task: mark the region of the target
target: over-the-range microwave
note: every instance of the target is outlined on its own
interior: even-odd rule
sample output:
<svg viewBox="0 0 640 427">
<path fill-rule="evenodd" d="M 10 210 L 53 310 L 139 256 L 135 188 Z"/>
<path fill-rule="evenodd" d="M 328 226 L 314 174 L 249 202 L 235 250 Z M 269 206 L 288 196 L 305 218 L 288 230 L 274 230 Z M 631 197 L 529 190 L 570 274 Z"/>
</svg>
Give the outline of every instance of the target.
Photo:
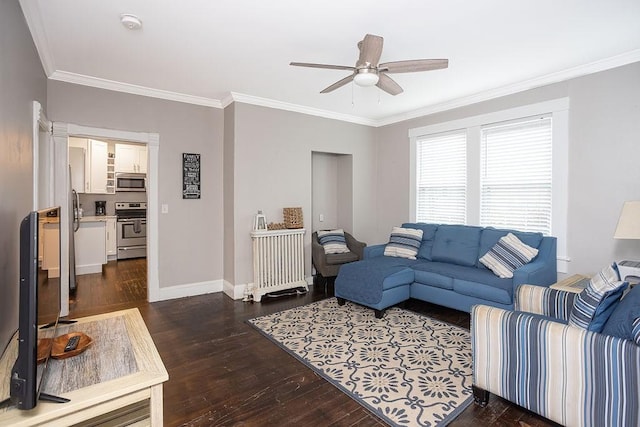
<svg viewBox="0 0 640 427">
<path fill-rule="evenodd" d="M 115 177 L 116 179 L 116 192 L 142 192 L 146 191 L 146 174 L 140 173 L 116 173 Z"/>
</svg>

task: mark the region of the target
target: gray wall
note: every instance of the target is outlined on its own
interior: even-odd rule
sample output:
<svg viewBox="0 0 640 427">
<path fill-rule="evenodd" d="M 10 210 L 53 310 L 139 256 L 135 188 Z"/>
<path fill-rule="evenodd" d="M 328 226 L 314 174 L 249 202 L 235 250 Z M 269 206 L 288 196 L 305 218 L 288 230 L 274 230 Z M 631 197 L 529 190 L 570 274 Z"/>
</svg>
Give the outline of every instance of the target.
<svg viewBox="0 0 640 427">
<path fill-rule="evenodd" d="M 32 208 L 33 189 L 32 166 L 32 101 L 37 100 L 45 107 L 46 103 L 46 78 L 30 34 L 17 0 L 1 0 L 0 6 L 0 201 L 0 352 L 4 351 L 4 347 L 18 326 L 19 246 L 19 225 L 21 220 Z"/>
<path fill-rule="evenodd" d="M 374 142 L 374 129 L 366 126 L 332 120 L 308 115 L 246 104 L 235 103 L 234 184 L 235 284 L 240 285 L 252 282 L 252 258 L 250 233 L 254 216 L 262 208 L 268 222 L 283 222 L 282 207 L 302 207 L 305 226 L 308 230 L 305 237 L 306 264 L 304 269 L 308 277 L 311 273 L 310 255 L 312 178 L 312 152 L 325 152 L 339 154 L 351 154 L 353 161 L 353 233 L 365 242 L 374 235 L 376 230 L 375 212 L 378 192 L 374 185 L 376 172 L 376 152 Z"/>
<path fill-rule="evenodd" d="M 161 288 L 185 284 L 191 284 L 219 280 L 223 277 L 223 110 L 87 87 L 55 81 L 49 81 L 47 110 L 51 120 L 96 127 L 132 131 L 159 133 L 160 138 L 158 178 L 159 204 L 169 204 L 168 214 L 159 214 L 159 280 Z M 201 200 L 182 200 L 182 154 L 186 153 L 201 153 Z"/>
<path fill-rule="evenodd" d="M 640 157 L 640 62 L 629 65 L 477 104 L 382 127 L 377 130 L 379 204 L 377 209 L 379 225 L 376 237 L 377 242 L 386 242 L 391 227 L 409 219 L 409 191 L 400 191 L 409 187 L 409 129 L 430 125 L 568 96 L 570 101 L 569 124 L 569 167 L 568 238 L 569 273 L 594 273 L 612 261 L 626 258 L 640 260 L 640 241 L 620 241 L 612 238 L 622 205 L 625 200 L 640 200 L 640 169 L 637 165 Z"/>
</svg>

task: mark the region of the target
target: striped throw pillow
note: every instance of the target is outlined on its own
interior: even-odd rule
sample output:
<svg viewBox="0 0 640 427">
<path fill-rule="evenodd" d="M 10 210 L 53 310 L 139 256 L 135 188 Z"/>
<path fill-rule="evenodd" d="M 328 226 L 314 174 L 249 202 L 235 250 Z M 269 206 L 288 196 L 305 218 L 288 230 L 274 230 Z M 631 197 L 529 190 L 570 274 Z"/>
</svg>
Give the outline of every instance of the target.
<svg viewBox="0 0 640 427">
<path fill-rule="evenodd" d="M 319 243 L 324 247 L 325 254 L 333 254 L 346 253 L 350 252 L 349 248 L 347 247 L 343 229 L 338 229 L 334 230 L 317 231 Z"/>
<path fill-rule="evenodd" d="M 575 298 L 574 303 L 569 319 L 568 325 L 579 327 L 591 331 L 600 332 L 611 314 L 619 302 L 626 287 L 627 289 L 628 283 L 621 280 L 616 266 L 615 264 L 608 266 L 591 278 L 587 287 Z"/>
<path fill-rule="evenodd" d="M 484 255 L 478 260 L 500 278 L 512 278 L 515 270 L 529 262 L 537 256 L 538 250 L 525 244 L 512 233 L 509 233 L 505 236 L 501 237 L 497 243 Z"/>
<path fill-rule="evenodd" d="M 410 259 L 415 259 L 420 247 L 422 240 L 423 230 L 410 228 L 393 227 L 390 237 L 389 242 L 386 246 L 384 252 L 384 256 L 398 257 Z"/>
<path fill-rule="evenodd" d="M 634 319 L 632 332 L 634 340 L 636 344 L 640 345 L 640 316 L 639 318 Z"/>
</svg>

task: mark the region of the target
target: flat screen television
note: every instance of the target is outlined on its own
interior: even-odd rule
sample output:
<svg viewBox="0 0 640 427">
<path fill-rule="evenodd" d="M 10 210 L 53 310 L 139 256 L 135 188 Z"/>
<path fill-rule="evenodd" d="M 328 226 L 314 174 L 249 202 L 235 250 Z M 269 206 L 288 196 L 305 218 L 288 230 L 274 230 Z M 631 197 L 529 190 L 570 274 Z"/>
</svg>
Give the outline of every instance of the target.
<svg viewBox="0 0 640 427">
<path fill-rule="evenodd" d="M 40 386 L 45 376 L 51 351 L 52 340 L 42 340 L 40 351 L 38 347 L 38 325 L 46 324 L 55 330 L 51 336 L 55 336 L 60 310 L 60 268 L 61 264 L 60 249 L 60 208 L 56 207 L 43 210 L 30 212 L 22 221 L 20 227 L 20 253 L 18 347 L 18 355 L 11 372 L 10 385 L 10 395 L 11 403 L 20 409 L 31 409 L 35 407 L 39 398 L 57 401 L 59 398 L 41 393 Z M 43 359 L 39 373 L 38 356 Z"/>
</svg>

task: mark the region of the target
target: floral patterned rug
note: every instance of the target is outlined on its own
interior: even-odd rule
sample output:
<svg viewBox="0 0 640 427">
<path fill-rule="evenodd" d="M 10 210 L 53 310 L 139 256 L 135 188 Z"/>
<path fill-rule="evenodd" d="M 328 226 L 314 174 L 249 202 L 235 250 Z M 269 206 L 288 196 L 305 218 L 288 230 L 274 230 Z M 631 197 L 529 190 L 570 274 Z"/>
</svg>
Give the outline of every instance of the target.
<svg viewBox="0 0 640 427">
<path fill-rule="evenodd" d="M 470 334 L 467 330 L 412 312 L 393 307 L 387 310 L 383 319 L 376 319 L 373 310 L 349 303 L 340 307 L 334 297 L 307 305 L 249 320 L 249 324 L 389 424 L 401 426 L 445 426 L 472 402 L 472 362 Z"/>
</svg>

